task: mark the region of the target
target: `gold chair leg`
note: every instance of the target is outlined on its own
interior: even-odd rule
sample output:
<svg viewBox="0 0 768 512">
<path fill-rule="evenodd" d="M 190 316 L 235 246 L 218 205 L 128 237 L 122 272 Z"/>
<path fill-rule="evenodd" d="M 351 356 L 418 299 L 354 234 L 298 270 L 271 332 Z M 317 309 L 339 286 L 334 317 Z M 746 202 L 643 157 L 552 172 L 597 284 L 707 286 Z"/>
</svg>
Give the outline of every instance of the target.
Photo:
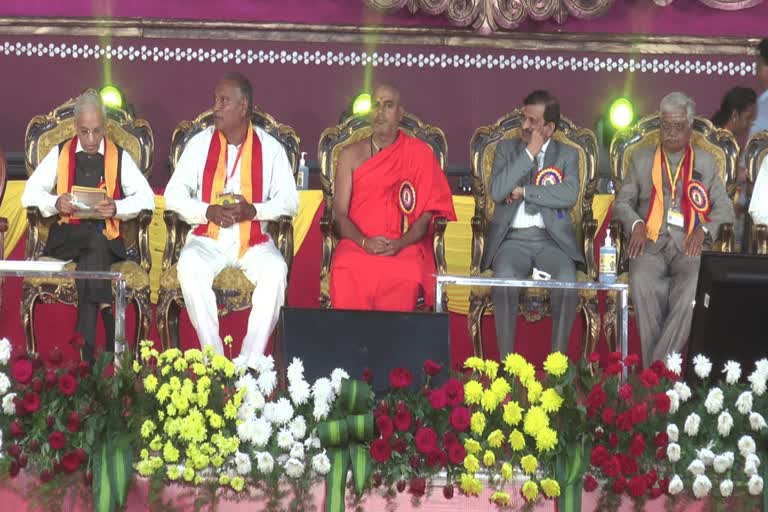
<svg viewBox="0 0 768 512">
<path fill-rule="evenodd" d="M 168 331 L 169 329 L 170 338 L 173 348 L 180 348 L 180 344 L 179 321 L 181 309 L 180 305 L 175 300 L 171 300 L 167 313 Z"/>
<path fill-rule="evenodd" d="M 582 358 L 586 360 L 590 354 L 596 351 L 599 340 L 601 322 L 597 302 L 589 299 L 582 299 L 581 307 L 584 318 L 584 323 L 582 344 L 583 348 Z"/>
<path fill-rule="evenodd" d="M 20 313 L 21 313 L 27 352 L 30 355 L 37 353 L 36 339 L 34 333 L 34 310 L 39 296 L 37 292 L 30 288 L 25 288 Z"/>
<path fill-rule="evenodd" d="M 606 295 L 606 312 L 603 318 L 603 323 L 606 340 L 609 351 L 614 352 L 618 351 L 617 326 L 617 311 L 618 303 L 614 292 L 608 292 Z"/>
<path fill-rule="evenodd" d="M 151 309 L 149 297 L 149 290 L 143 290 L 135 292 L 133 300 L 136 313 L 135 331 L 134 348 L 133 346 L 134 357 L 138 358 L 140 342 L 149 338 L 151 325 Z"/>
<path fill-rule="evenodd" d="M 170 306 L 170 298 L 168 293 L 163 290 L 160 290 L 156 310 L 156 322 L 161 344 L 163 350 L 167 350 L 170 346 L 169 320 L 168 315 L 168 310 Z"/>
<path fill-rule="evenodd" d="M 472 339 L 473 349 L 474 355 L 480 358 L 484 358 L 484 354 L 482 338 L 482 321 L 484 312 L 490 303 L 490 298 L 479 298 L 473 295 L 470 298 L 470 305 L 468 317 L 468 323 L 469 333 Z"/>
</svg>

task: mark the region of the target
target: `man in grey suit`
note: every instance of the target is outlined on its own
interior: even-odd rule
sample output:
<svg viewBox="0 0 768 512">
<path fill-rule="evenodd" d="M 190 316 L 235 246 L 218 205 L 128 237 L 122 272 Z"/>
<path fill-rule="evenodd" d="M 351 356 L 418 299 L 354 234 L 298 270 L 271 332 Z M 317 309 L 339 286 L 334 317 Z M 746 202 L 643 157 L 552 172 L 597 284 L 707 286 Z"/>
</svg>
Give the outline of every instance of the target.
<svg viewBox="0 0 768 512">
<path fill-rule="evenodd" d="M 660 147 L 640 148 L 631 157 L 625 177 L 613 207 L 613 216 L 622 223 L 625 233 L 631 233 L 628 248 L 630 285 L 642 347 L 643 364 L 647 367 L 656 359 L 664 360 L 668 353 L 682 351 L 689 335 L 702 248 L 715 238 L 722 223 L 732 223 L 734 219 L 733 207 L 714 159 L 710 154 L 690 144 L 696 103 L 681 92 L 673 92 L 661 100 Z"/>
<path fill-rule="evenodd" d="M 532 93 L 523 100 L 522 138 L 503 141 L 497 145 L 490 183 L 490 195 L 496 205 L 487 238 L 481 269 L 492 268 L 495 277 L 528 279 L 534 267 L 551 275 L 554 280 L 576 282 L 575 262 L 583 262 L 569 212 L 578 199 L 580 187 L 577 150 L 552 139 L 560 118 L 560 108 L 557 100 L 547 92 L 539 90 Z M 493 287 L 492 293 L 495 309 L 496 332 L 501 356 L 513 352 L 518 303 L 518 288 Z M 577 296 L 574 291 L 552 290 L 550 297 L 553 321 L 552 350 L 566 352 L 574 318 L 576 314 Z"/>
</svg>

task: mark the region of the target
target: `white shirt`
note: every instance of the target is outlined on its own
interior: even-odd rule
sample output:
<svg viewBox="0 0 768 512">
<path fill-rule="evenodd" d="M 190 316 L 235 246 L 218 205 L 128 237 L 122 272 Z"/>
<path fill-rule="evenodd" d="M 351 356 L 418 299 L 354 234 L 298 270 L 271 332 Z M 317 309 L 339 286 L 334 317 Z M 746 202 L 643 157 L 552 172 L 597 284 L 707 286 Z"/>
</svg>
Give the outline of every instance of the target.
<svg viewBox="0 0 768 512">
<path fill-rule="evenodd" d="M 185 222 L 195 225 L 207 224 L 206 212 L 210 204 L 202 201 L 202 187 L 204 167 L 215 128 L 211 126 L 194 136 L 187 145 L 165 190 L 166 209 L 177 212 Z M 254 198 L 254 206 L 256 210 L 255 220 L 261 221 L 262 232 L 267 234 L 267 221 L 274 220 L 283 215 L 295 216 L 298 209 L 298 194 L 288 158 L 281 143 L 259 127 L 254 126 L 254 135 L 258 136 L 262 146 L 263 182 L 262 198 Z M 228 143 L 227 148 L 227 181 L 224 191 L 241 195 L 240 182 L 240 169 L 233 173 L 236 159 L 240 168 L 243 160 L 237 158 L 239 147 Z M 218 245 L 239 247 L 239 225 L 236 224 L 228 228 L 219 228 Z"/>
<path fill-rule="evenodd" d="M 768 158 L 764 158 L 760 167 L 753 191 L 749 207 L 749 213 L 753 220 L 754 224 L 768 224 Z"/>
<path fill-rule="evenodd" d="M 57 144 L 46 156 L 28 179 L 21 200 L 23 207 L 38 207 L 43 217 L 50 217 L 59 213 L 55 205 L 58 198 L 56 192 L 59 149 Z M 136 217 L 143 209 L 154 210 L 154 195 L 146 179 L 142 174 L 128 152 L 124 150 L 122 154 L 121 165 L 121 186 L 124 198 L 115 200 L 116 211 L 115 218 L 122 220 L 128 220 Z M 105 144 L 103 138 L 97 153 L 104 155 Z M 79 140 L 75 152 L 84 151 Z"/>
<path fill-rule="evenodd" d="M 521 229 L 533 227 L 545 228 L 544 220 L 540 212 L 532 215 L 525 212 L 525 200 L 523 199 L 520 204 L 514 217 L 511 223 L 511 228 L 516 229 Z M 548 139 L 543 145 L 535 159 L 526 146 L 525 151 L 532 161 L 536 162 L 537 168 L 540 171 L 543 167 L 543 161 L 546 150 L 551 139 Z"/>
</svg>

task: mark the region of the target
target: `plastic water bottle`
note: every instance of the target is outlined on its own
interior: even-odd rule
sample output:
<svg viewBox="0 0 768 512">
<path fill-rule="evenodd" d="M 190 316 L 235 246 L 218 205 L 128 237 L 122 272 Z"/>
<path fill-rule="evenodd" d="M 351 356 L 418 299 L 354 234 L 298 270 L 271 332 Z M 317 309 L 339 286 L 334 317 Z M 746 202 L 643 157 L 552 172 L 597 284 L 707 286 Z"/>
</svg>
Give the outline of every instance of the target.
<svg viewBox="0 0 768 512">
<path fill-rule="evenodd" d="M 309 183 L 309 169 L 307 165 L 305 160 L 306 152 L 302 152 L 301 155 L 298 172 L 297 179 L 297 189 L 304 190 L 308 189 Z"/>
<path fill-rule="evenodd" d="M 599 258 L 599 281 L 604 284 L 612 284 L 616 283 L 617 261 L 617 250 L 611 243 L 610 230 L 608 228 L 604 244 L 600 249 Z"/>
</svg>

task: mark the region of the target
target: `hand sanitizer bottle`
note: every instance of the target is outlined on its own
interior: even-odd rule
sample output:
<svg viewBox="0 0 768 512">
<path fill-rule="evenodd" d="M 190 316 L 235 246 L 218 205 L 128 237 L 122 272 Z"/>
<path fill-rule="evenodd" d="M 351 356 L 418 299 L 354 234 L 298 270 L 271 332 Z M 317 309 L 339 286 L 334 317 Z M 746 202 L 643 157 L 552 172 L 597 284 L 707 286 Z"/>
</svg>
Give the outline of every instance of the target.
<svg viewBox="0 0 768 512">
<path fill-rule="evenodd" d="M 297 189 L 304 190 L 308 189 L 309 183 L 309 170 L 305 160 L 306 152 L 302 152 L 301 155 L 298 172 L 297 179 Z"/>
<path fill-rule="evenodd" d="M 610 229 L 608 228 L 604 244 L 600 249 L 599 258 L 599 281 L 604 284 L 612 284 L 616 283 L 617 261 L 617 250 L 611 243 Z"/>
</svg>

